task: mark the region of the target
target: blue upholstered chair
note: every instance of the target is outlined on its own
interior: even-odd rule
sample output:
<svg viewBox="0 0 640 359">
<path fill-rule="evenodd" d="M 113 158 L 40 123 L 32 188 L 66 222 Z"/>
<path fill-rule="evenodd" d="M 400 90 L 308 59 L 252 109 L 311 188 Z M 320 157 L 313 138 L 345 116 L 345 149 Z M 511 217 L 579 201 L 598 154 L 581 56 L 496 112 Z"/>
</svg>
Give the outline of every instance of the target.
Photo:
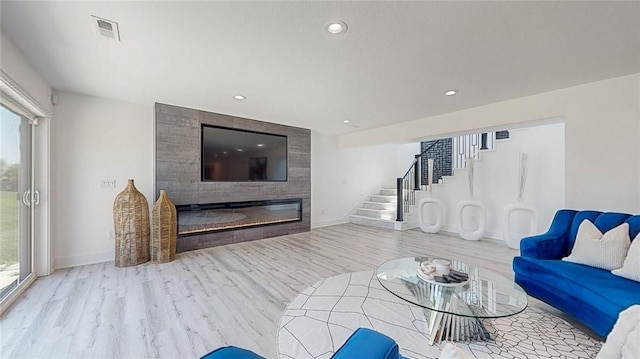
<svg viewBox="0 0 640 359">
<path fill-rule="evenodd" d="M 385 335 L 370 329 L 363 328 L 359 328 L 348 338 L 342 346 L 332 357 L 332 359 L 364 358 L 371 359 L 403 359 L 400 355 L 398 346 L 394 340 Z M 217 349 L 212 352 L 205 355 L 200 359 L 264 359 L 264 358 L 248 350 L 230 346 Z"/>
<path fill-rule="evenodd" d="M 232 346 L 228 346 L 219 348 L 205 355 L 200 359 L 264 359 L 263 357 L 258 355 L 251 351 L 244 349 Z"/>
</svg>

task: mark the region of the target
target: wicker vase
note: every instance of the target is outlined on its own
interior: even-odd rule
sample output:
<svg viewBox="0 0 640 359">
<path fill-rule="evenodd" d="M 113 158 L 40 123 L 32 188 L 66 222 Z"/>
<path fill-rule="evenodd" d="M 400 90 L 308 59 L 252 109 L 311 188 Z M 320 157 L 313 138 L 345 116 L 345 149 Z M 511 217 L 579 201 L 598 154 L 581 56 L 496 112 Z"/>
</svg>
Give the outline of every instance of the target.
<svg viewBox="0 0 640 359">
<path fill-rule="evenodd" d="M 168 196 L 166 190 L 160 190 L 160 195 L 152 210 L 152 226 L 151 249 L 151 261 L 159 263 L 169 262 L 175 260 L 177 235 L 177 217 L 176 208 Z"/>
<path fill-rule="evenodd" d="M 128 184 L 124 191 L 118 194 L 114 202 L 113 209 L 115 232 L 115 266 L 122 267 L 137 265 L 149 261 L 150 257 L 150 253 L 149 249 L 150 239 L 149 209 L 147 199 L 135 188 L 133 179 L 129 179 Z"/>
</svg>

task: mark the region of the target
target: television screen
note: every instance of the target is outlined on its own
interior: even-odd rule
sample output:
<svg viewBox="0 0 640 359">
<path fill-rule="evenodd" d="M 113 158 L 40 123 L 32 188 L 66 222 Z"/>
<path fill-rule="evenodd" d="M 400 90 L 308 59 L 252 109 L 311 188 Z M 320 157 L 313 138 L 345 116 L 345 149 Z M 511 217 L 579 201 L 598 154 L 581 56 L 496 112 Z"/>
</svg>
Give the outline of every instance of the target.
<svg viewBox="0 0 640 359">
<path fill-rule="evenodd" d="M 202 152 L 201 163 L 202 181 L 287 181 L 287 136 L 270 134 L 206 125 L 202 124 Z"/>
</svg>

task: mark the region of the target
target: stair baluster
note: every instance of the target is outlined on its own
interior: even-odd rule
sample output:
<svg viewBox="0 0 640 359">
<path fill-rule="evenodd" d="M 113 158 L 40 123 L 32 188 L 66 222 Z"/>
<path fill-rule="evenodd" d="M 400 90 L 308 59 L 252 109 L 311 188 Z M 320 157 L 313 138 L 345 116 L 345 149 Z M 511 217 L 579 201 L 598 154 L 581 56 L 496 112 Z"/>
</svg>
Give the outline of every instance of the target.
<svg viewBox="0 0 640 359">
<path fill-rule="evenodd" d="M 428 151 L 441 141 L 437 140 L 419 154 L 415 155 L 414 160 L 409 168 L 402 177 L 398 177 L 396 182 L 397 194 L 397 201 L 396 222 L 404 222 L 404 213 L 408 213 L 410 206 L 415 205 L 415 197 L 416 199 L 415 191 L 420 189 L 421 184 L 419 167 L 420 158 Z"/>
</svg>

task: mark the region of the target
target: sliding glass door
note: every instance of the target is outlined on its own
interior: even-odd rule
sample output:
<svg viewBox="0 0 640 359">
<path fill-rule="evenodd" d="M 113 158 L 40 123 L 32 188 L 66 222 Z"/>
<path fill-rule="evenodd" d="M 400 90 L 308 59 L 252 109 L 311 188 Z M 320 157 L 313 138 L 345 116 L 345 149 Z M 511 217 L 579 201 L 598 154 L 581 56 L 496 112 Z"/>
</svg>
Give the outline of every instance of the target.
<svg viewBox="0 0 640 359">
<path fill-rule="evenodd" d="M 0 105 L 0 304 L 23 283 L 33 275 L 33 209 L 38 200 L 37 192 L 33 190 L 32 163 L 32 122 L 24 117 L 4 106 Z"/>
</svg>

